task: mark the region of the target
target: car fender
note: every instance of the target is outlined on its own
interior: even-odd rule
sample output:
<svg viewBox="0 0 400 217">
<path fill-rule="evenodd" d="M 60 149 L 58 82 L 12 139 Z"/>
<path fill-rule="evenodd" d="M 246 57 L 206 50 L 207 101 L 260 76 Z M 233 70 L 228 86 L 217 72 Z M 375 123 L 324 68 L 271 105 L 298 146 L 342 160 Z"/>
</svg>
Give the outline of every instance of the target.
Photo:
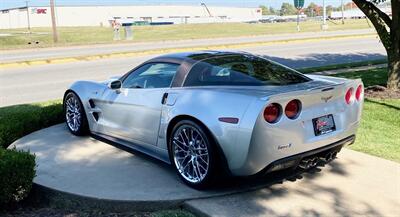
<svg viewBox="0 0 400 217">
<path fill-rule="evenodd" d="M 105 90 L 106 90 L 107 86 L 105 83 L 101 83 L 90 81 L 78 81 L 74 83 L 65 91 L 64 98 L 66 97 L 67 93 L 71 92 L 71 91 L 75 93 L 80 99 L 82 103 L 87 117 L 89 117 L 90 106 L 89 101 L 91 99 L 97 99 L 101 97 Z M 88 121 L 89 127 L 91 129 L 93 129 L 93 124 L 95 124 L 91 121 Z"/>
<path fill-rule="evenodd" d="M 175 102 L 164 106 L 161 117 L 158 147 L 168 149 L 167 132 L 169 124 L 175 118 L 181 116 L 189 116 L 199 121 L 205 125 L 216 141 L 226 158 L 230 170 L 241 166 L 246 159 L 247 154 L 251 138 L 252 130 L 259 112 L 262 108 L 262 105 L 256 97 L 250 95 L 217 91 L 210 89 L 184 89 L 180 90 L 171 90 L 168 94 L 173 96 Z M 223 122 L 218 119 L 223 117 L 238 118 L 239 122 L 236 124 Z M 253 114 L 247 114 L 248 109 Z"/>
</svg>

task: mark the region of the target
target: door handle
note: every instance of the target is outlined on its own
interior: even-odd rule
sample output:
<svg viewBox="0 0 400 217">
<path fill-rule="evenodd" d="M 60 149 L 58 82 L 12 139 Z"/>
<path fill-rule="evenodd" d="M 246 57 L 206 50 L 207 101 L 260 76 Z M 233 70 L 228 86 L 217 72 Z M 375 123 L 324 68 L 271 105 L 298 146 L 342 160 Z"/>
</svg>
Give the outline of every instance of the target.
<svg viewBox="0 0 400 217">
<path fill-rule="evenodd" d="M 167 99 L 168 97 L 168 93 L 164 93 L 161 101 L 162 104 L 166 104 Z"/>
</svg>

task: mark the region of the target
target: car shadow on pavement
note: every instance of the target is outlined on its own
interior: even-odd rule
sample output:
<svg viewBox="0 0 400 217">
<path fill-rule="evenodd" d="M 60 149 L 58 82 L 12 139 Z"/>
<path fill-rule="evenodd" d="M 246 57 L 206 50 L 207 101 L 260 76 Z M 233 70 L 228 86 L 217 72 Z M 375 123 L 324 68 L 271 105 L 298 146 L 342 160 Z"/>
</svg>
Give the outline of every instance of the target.
<svg viewBox="0 0 400 217">
<path fill-rule="evenodd" d="M 337 173 L 337 175 L 347 177 L 345 166 L 342 162 L 333 161 L 328 164 L 319 163 L 318 167 L 307 170 L 289 170 L 272 173 L 263 177 L 241 178 L 235 178 L 228 182 L 219 183 L 216 187 L 220 189 L 232 187 L 246 189 L 246 191 L 216 198 L 212 198 L 206 205 L 213 204 L 215 211 L 211 213 L 221 216 L 268 216 L 272 217 L 285 216 L 352 216 L 356 215 L 367 216 L 383 216 L 383 214 L 373 207 L 373 204 L 358 200 L 348 198 L 345 191 L 342 191 L 341 187 L 336 185 L 329 186 L 316 179 L 327 175 L 332 172 Z M 201 208 L 205 207 L 204 203 Z"/>
</svg>

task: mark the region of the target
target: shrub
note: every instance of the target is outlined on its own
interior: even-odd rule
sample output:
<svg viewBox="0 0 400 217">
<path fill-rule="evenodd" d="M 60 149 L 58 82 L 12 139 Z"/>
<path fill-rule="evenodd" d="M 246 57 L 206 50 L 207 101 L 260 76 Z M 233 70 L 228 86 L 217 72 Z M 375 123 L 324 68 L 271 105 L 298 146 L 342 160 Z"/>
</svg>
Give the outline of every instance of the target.
<svg viewBox="0 0 400 217">
<path fill-rule="evenodd" d="M 33 180 L 35 176 L 35 156 L 27 152 L 14 150 L 7 150 L 0 147 L 0 206 L 8 204 L 12 202 L 17 202 L 21 200 L 26 197 L 31 189 Z"/>
<path fill-rule="evenodd" d="M 61 101 L 51 101 L 43 103 L 38 103 L 19 105 L 0 108 L 0 147 L 7 148 L 11 143 L 20 138 L 30 133 L 40 129 L 48 127 L 55 124 L 61 123 L 63 120 L 63 109 Z"/>
</svg>

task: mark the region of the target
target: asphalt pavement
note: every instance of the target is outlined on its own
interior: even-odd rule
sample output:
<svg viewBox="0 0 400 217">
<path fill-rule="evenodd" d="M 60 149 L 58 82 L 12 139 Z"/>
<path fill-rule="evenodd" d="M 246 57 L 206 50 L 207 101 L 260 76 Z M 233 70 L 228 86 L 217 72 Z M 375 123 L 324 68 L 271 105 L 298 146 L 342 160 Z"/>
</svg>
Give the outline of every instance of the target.
<svg viewBox="0 0 400 217">
<path fill-rule="evenodd" d="M 372 34 L 376 31 L 371 28 L 369 29 L 345 30 L 339 31 L 317 32 L 310 32 L 291 34 L 275 34 L 255 36 L 223 38 L 195 39 L 189 40 L 175 40 L 165 41 L 145 42 L 139 43 L 135 42 L 131 43 L 124 41 L 127 43 L 109 44 L 86 45 L 80 46 L 56 47 L 51 48 L 31 49 L 5 50 L 0 56 L 0 63 L 39 60 L 43 59 L 64 58 L 70 57 L 94 55 L 114 53 L 139 51 L 159 49 L 193 47 L 246 43 L 263 42 L 281 40 L 288 40 L 327 37 L 332 37 L 353 35 Z"/>
<path fill-rule="evenodd" d="M 18 104 L 44 101 L 54 99 L 60 99 L 68 86 L 77 80 L 89 80 L 100 81 L 105 80 L 113 76 L 122 75 L 142 62 L 156 55 L 143 56 L 126 58 L 114 58 L 58 64 L 53 64 L 16 68 L 0 69 L 0 106 L 4 106 Z M 240 50 L 242 50 L 265 56 L 271 59 L 295 68 L 310 67 L 341 63 L 369 60 L 385 58 L 386 54 L 382 45 L 376 37 L 373 36 L 364 38 L 350 38 L 330 40 L 309 41 L 288 43 L 280 43 L 263 46 L 247 47 Z"/>
</svg>

